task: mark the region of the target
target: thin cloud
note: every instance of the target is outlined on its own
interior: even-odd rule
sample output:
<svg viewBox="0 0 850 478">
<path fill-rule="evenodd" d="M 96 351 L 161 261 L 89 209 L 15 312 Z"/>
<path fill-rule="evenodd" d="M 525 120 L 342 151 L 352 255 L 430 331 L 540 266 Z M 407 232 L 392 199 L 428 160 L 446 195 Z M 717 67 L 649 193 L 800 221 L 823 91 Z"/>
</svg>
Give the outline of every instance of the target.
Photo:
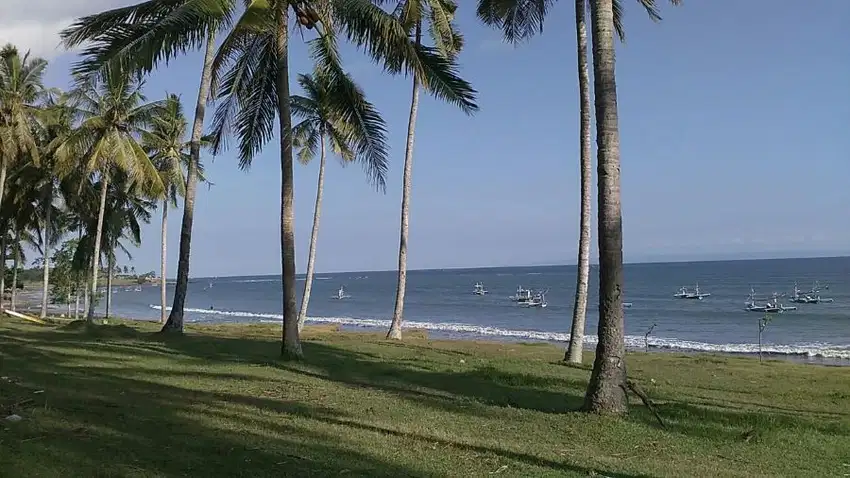
<svg viewBox="0 0 850 478">
<path fill-rule="evenodd" d="M 133 0 L 0 0 L 0 44 L 12 43 L 23 51 L 29 51 L 34 55 L 49 59 L 67 52 L 60 43 L 59 32 L 70 25 L 78 17 L 109 9 L 132 4 Z"/>
</svg>

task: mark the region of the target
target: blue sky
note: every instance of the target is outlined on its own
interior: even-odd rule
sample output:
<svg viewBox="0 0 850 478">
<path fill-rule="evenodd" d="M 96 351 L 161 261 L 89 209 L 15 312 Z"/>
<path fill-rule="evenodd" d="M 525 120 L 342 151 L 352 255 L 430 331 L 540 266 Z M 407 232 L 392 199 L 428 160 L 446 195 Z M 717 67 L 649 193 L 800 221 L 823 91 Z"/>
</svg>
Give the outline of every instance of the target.
<svg viewBox="0 0 850 478">
<path fill-rule="evenodd" d="M 625 255 L 627 261 L 834 254 L 850 253 L 848 140 L 850 66 L 846 54 L 850 1 L 822 0 L 804 9 L 796 3 L 765 0 L 690 2 L 676 9 L 665 5 L 663 23 L 652 23 L 634 2 L 626 0 L 627 43 L 618 48 L 617 72 L 620 116 Z M 480 110 L 473 118 L 426 96 L 420 108 L 414 164 L 409 268 L 492 266 L 575 262 L 578 221 L 578 116 L 573 4 L 562 0 L 553 10 L 542 35 L 514 49 L 476 21 L 472 5 L 462 4 L 458 19 L 468 45 L 461 57 L 463 75 L 478 89 Z M 409 78 L 387 76 L 353 49 L 346 50 L 346 64 L 388 121 L 392 160 L 386 195 L 373 191 L 359 167 L 329 163 L 317 260 L 319 271 L 393 269 L 396 264 L 402 167 L 410 87 Z M 277 143 L 270 143 L 248 173 L 238 170 L 233 152 L 205 160 L 214 188 L 200 191 L 196 210 L 191 273 L 196 276 L 279 273 L 279 168 Z M 146 90 L 151 98 L 170 92 L 181 94 L 189 113 L 193 110 L 201 58 L 193 53 L 152 75 Z M 296 168 L 296 228 L 299 272 L 305 267 L 317 172 L 317 164 Z M 138 270 L 159 269 L 159 215 L 143 231 L 143 246 L 133 254 Z M 52 59 L 47 81 L 54 86 L 66 86 L 73 54 L 62 54 Z M 173 209 L 169 226 L 169 277 L 175 273 L 181 211 Z M 311 69 L 298 35 L 292 53 L 293 75 Z M 80 6 L 74 15 L 89 13 L 93 6 Z"/>
</svg>

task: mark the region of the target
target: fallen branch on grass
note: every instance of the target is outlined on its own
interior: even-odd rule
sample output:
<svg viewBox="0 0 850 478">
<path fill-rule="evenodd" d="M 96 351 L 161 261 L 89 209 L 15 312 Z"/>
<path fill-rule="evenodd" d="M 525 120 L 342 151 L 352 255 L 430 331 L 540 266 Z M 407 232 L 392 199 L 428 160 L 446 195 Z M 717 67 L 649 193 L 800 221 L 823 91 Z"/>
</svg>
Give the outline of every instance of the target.
<svg viewBox="0 0 850 478">
<path fill-rule="evenodd" d="M 661 417 L 657 411 L 654 405 L 648 396 L 639 386 L 639 385 L 631 380 L 627 380 L 626 384 L 628 389 L 638 396 L 644 404 L 656 418 L 662 428 L 666 429 L 667 428 Z"/>
<path fill-rule="evenodd" d="M 45 326 L 46 322 L 40 319 L 22 314 L 17 312 L 6 309 L 2 309 L 3 312 L 10 316 L 25 320 L 36 323 Z"/>
</svg>

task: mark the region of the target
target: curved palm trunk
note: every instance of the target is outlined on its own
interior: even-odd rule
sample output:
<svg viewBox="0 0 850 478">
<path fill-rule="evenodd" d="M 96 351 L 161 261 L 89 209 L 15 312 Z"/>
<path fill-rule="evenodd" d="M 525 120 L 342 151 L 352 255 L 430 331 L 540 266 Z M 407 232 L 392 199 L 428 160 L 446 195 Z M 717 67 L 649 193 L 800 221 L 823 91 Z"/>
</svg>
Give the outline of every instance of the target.
<svg viewBox="0 0 850 478">
<path fill-rule="evenodd" d="M 414 75 L 407 133 L 404 166 L 399 249 L 398 260 L 398 278 L 395 305 L 391 325 L 387 335 L 388 339 L 401 340 L 404 302 L 406 290 L 407 262 L 407 247 L 409 231 L 409 217 L 410 199 L 412 187 L 412 166 L 416 124 L 419 100 L 419 79 Z M 421 42 L 421 22 L 416 25 L 415 41 L 418 46 Z"/>
<path fill-rule="evenodd" d="M 109 254 L 108 265 L 107 284 L 106 299 L 105 314 L 105 318 L 109 318 L 111 316 L 112 298 L 112 289 L 114 270 L 114 256 L 111 250 Z"/>
<path fill-rule="evenodd" d="M 321 212 L 321 205 L 323 193 L 323 186 L 326 161 L 326 154 L 324 133 L 322 130 L 320 142 L 320 160 L 315 208 L 309 248 L 308 259 L 303 296 L 298 318 L 298 327 L 299 333 L 302 329 L 306 320 L 308 306 L 311 293 L 312 284 L 314 273 L 314 265 Z"/>
<path fill-rule="evenodd" d="M 591 204 L 592 196 L 591 189 L 592 175 L 590 113 L 591 106 L 587 57 L 586 0 L 575 0 L 578 69 L 580 100 L 580 152 L 581 194 L 580 231 L 577 266 L 577 281 L 569 345 L 564 360 L 578 365 L 582 363 L 583 342 L 585 329 L 590 264 L 591 216 Z"/>
<path fill-rule="evenodd" d="M 10 310 L 16 310 L 16 303 L 18 276 L 18 270 L 20 262 L 20 235 L 17 227 L 15 230 L 15 247 L 13 255 L 13 271 L 11 295 L 10 306 Z"/>
<path fill-rule="evenodd" d="M 96 304 L 97 285 L 100 261 L 100 254 L 104 216 L 107 195 L 108 183 L 108 176 L 104 175 L 101 182 L 102 186 L 98 217 L 92 261 L 92 271 L 90 291 L 90 296 L 88 306 L 87 319 L 89 322 L 93 321 Z"/>
<path fill-rule="evenodd" d="M 43 247 L 43 282 L 42 301 L 40 314 L 40 318 L 45 319 L 47 316 L 49 297 L 49 293 L 50 247 L 50 214 L 52 194 L 52 188 L 48 188 L 45 199 L 45 207 L 43 231 L 44 246 Z"/>
<path fill-rule="evenodd" d="M 594 365 L 586 394 L 584 407 L 587 411 L 620 414 L 627 413 L 625 348 L 624 343 L 624 316 L 622 304 L 623 275 L 622 224 L 620 189 L 620 161 L 617 98 L 615 72 L 615 55 L 612 0 L 594 0 L 591 5 L 592 20 L 593 62 L 597 136 L 598 207 L 599 278 L 599 310 L 598 341 Z"/>
<path fill-rule="evenodd" d="M 163 209 L 161 231 L 161 275 L 160 283 L 161 305 L 161 323 L 165 324 L 167 319 L 166 310 L 167 295 L 165 278 L 166 276 L 166 259 L 167 237 L 167 224 L 168 208 L 169 204 L 166 198 L 163 202 Z"/>
<path fill-rule="evenodd" d="M 281 248 L 283 300 L 283 318 L 281 356 L 285 359 L 302 359 L 303 355 L 298 328 L 295 269 L 294 200 L 294 168 L 292 150 L 290 102 L 288 75 L 288 2 L 277 2 L 276 9 L 277 31 L 277 84 L 281 174 Z"/>
<path fill-rule="evenodd" d="M 215 34 L 210 32 L 207 42 L 193 124 L 190 146 L 190 153 L 191 159 L 187 165 L 186 188 L 184 203 L 179 246 L 178 266 L 173 303 L 168 319 L 163 327 L 162 332 L 172 331 L 182 333 L 184 318 L 184 310 L 188 286 L 191 242 L 194 212 L 194 205 L 198 179 L 197 170 L 200 159 L 200 147 L 207 99 L 211 84 L 215 42 Z"/>
</svg>

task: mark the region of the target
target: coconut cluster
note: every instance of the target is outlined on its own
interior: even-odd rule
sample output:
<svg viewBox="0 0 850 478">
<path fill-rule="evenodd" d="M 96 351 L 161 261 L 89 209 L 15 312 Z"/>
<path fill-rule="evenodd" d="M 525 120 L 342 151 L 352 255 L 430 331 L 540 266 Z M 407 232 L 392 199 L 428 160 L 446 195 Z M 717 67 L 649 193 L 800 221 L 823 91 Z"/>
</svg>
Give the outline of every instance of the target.
<svg viewBox="0 0 850 478">
<path fill-rule="evenodd" d="M 297 19 L 299 23 L 309 29 L 313 29 L 320 20 L 319 16 L 315 9 L 307 2 L 298 2 L 293 4 L 293 8 L 296 14 Z"/>
</svg>

